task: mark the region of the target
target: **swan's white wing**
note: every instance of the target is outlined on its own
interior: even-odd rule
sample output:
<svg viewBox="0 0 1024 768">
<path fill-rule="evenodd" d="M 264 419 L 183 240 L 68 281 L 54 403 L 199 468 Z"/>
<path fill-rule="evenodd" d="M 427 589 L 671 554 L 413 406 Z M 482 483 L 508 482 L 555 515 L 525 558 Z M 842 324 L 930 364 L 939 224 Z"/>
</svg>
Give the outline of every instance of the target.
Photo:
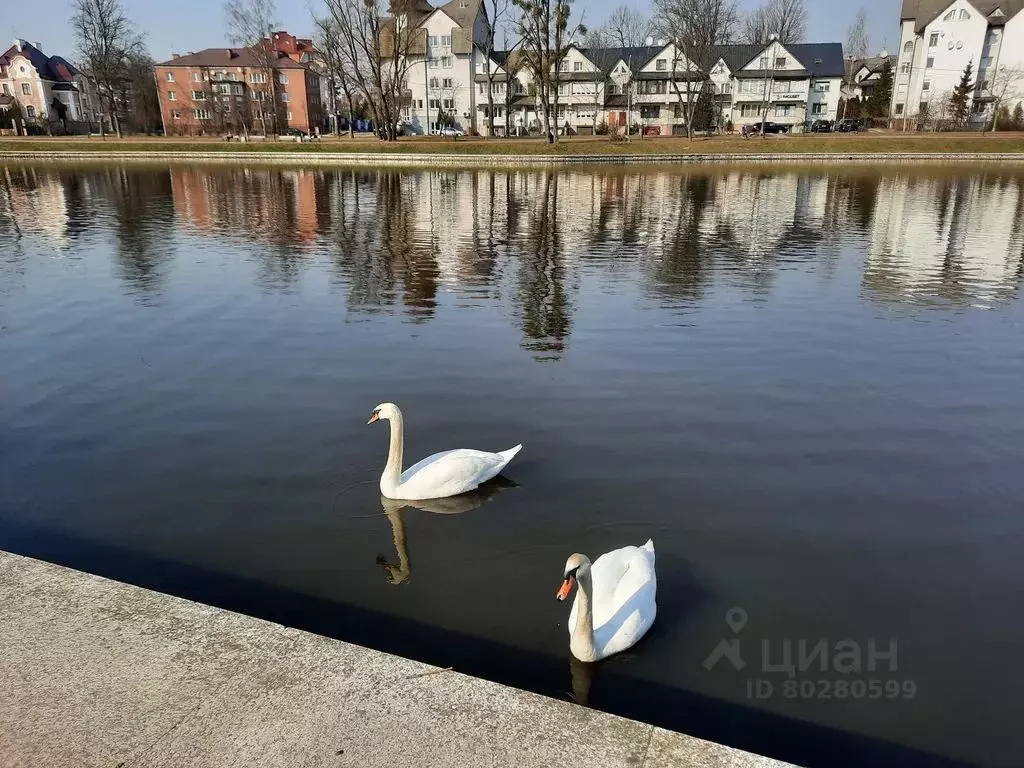
<svg viewBox="0 0 1024 768">
<path fill-rule="evenodd" d="M 399 488 L 400 498 L 409 499 L 431 499 L 452 496 L 470 491 L 497 475 L 509 460 L 504 455 L 469 449 L 456 449 L 435 454 L 427 457 L 403 472 Z"/>
</svg>

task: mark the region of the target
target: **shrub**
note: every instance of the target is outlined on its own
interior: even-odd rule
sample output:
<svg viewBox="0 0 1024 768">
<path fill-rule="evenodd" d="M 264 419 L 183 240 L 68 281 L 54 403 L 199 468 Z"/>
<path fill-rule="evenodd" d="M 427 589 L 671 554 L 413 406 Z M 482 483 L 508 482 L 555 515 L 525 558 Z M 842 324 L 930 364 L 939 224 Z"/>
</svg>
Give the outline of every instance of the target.
<svg viewBox="0 0 1024 768">
<path fill-rule="evenodd" d="M 608 135 L 610 130 L 608 123 L 604 120 L 600 121 L 595 128 L 595 135 Z"/>
</svg>

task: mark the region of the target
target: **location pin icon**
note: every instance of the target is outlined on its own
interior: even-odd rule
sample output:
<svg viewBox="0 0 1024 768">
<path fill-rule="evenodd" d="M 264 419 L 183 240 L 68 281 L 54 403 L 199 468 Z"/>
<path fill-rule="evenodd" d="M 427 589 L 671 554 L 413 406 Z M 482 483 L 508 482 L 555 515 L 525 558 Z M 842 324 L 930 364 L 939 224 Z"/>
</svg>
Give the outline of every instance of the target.
<svg viewBox="0 0 1024 768">
<path fill-rule="evenodd" d="M 733 632 L 737 634 L 743 629 L 747 622 L 748 617 L 746 611 L 739 607 L 733 607 L 726 612 L 725 619 L 726 623 Z"/>
</svg>

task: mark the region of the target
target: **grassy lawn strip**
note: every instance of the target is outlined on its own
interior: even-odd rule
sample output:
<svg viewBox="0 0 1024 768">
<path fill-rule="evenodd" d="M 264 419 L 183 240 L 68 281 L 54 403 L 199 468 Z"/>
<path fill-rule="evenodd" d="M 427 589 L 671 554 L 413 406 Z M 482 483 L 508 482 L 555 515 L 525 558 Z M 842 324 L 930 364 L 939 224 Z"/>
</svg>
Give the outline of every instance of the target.
<svg viewBox="0 0 1024 768">
<path fill-rule="evenodd" d="M 293 142 L 265 141 L 238 143 L 214 139 L 131 138 L 121 140 L 79 137 L 73 138 L 0 138 L 0 151 L 137 151 L 178 153 L 199 152 L 230 152 L 381 153 L 538 155 L 686 155 L 774 153 L 826 153 L 847 154 L 872 153 L 1024 153 L 1024 133 L 970 134 L 902 134 L 894 132 L 872 132 L 867 134 L 802 135 L 745 139 L 735 136 L 696 139 L 691 142 L 683 138 L 634 138 L 628 142 L 612 142 L 605 138 L 573 138 L 551 145 L 536 139 L 511 140 L 471 138 L 456 140 L 427 137 L 406 137 L 392 144 L 371 138 L 339 139 L 332 138 L 317 142 L 298 144 Z"/>
</svg>

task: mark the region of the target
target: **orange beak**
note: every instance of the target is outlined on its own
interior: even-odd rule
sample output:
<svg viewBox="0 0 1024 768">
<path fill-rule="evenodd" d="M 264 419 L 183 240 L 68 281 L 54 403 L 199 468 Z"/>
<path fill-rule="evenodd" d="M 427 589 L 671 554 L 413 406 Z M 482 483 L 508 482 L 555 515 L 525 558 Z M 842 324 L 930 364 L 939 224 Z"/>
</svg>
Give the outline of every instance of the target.
<svg viewBox="0 0 1024 768">
<path fill-rule="evenodd" d="M 373 423 L 379 420 L 379 415 L 375 412 L 373 413 L 372 413 L 368 421 L 367 422 L 368 425 Z"/>
<path fill-rule="evenodd" d="M 563 601 L 568 597 L 571 592 L 576 580 L 572 575 L 566 577 L 556 594 L 556 599 Z"/>
</svg>

